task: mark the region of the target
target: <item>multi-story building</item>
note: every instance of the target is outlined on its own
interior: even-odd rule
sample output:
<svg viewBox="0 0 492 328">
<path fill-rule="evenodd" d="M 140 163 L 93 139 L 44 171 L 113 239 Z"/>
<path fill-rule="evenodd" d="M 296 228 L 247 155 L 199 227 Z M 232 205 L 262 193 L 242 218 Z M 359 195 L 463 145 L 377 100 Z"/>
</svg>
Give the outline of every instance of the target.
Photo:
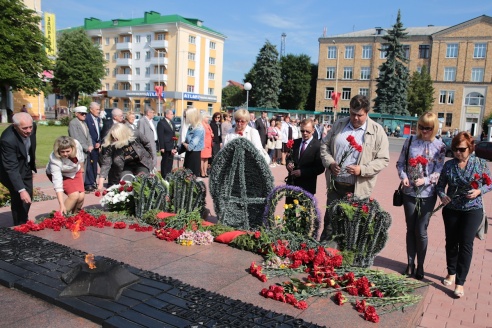
<svg viewBox="0 0 492 328">
<path fill-rule="evenodd" d="M 102 21 L 96 18 L 86 18 L 83 27 L 94 43 L 99 45 L 107 62 L 106 71 L 101 90 L 103 106 L 107 108 L 117 107 L 126 110 L 142 111 L 147 104 L 159 113 L 163 113 L 165 109 L 175 109 L 176 115 L 180 115 L 189 105 L 210 112 L 220 110 L 223 66 L 224 35 L 205 26 L 201 20 L 182 17 L 178 15 L 169 15 L 163 16 L 157 12 L 144 12 L 144 17 L 131 19 L 115 19 L 111 21 Z M 155 86 L 162 86 L 163 91 L 161 100 L 157 95 Z"/>
<path fill-rule="evenodd" d="M 420 71 L 424 65 L 429 69 L 435 91 L 433 110 L 438 116 L 443 124 L 442 131 L 455 130 L 467 130 L 478 136 L 481 132 L 481 126 L 484 118 L 492 112 L 492 37 L 492 17 L 484 15 L 450 27 L 439 27 L 430 25 L 426 27 L 406 27 L 407 38 L 400 40 L 404 47 L 410 72 Z M 348 112 L 350 98 L 357 94 L 367 95 L 371 100 L 376 97 L 376 79 L 379 74 L 379 67 L 385 60 L 385 41 L 382 37 L 388 32 L 384 28 L 376 28 L 332 36 L 319 38 L 319 64 L 316 97 L 316 110 L 323 111 L 333 120 L 337 112 Z M 334 101 L 330 98 L 335 90 L 341 94 L 338 109 L 334 109 Z"/>
</svg>

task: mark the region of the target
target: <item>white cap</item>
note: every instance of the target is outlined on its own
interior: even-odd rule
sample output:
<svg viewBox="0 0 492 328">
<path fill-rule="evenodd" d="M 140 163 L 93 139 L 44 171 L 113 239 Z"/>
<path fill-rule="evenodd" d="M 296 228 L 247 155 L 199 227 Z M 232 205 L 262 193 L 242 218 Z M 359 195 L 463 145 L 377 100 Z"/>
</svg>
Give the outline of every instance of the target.
<svg viewBox="0 0 492 328">
<path fill-rule="evenodd" d="M 74 110 L 75 113 L 87 113 L 87 107 L 85 106 L 77 106 L 79 107 L 75 107 Z"/>
</svg>

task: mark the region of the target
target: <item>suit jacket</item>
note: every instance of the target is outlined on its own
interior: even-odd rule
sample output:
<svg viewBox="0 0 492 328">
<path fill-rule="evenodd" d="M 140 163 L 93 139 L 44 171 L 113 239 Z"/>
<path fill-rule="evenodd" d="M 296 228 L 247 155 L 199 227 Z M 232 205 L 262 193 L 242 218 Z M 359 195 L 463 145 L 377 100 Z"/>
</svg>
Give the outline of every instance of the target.
<svg viewBox="0 0 492 328">
<path fill-rule="evenodd" d="M 23 180 L 27 177 L 32 177 L 32 171 L 37 172 L 35 164 L 36 140 L 36 126 L 33 122 L 33 130 L 30 137 L 31 146 L 29 150 L 29 157 L 30 161 L 28 161 L 28 155 L 24 143 L 22 139 L 12 124 L 2 133 L 0 140 L 0 182 L 6 186 L 9 190 L 18 191 L 25 188 Z"/>
<path fill-rule="evenodd" d="M 88 152 L 88 148 L 93 145 L 90 133 L 89 133 L 87 125 L 85 121 L 81 121 L 77 118 L 75 118 L 70 121 L 68 131 L 69 136 L 79 141 L 85 154 L 89 153 Z"/>
<path fill-rule="evenodd" d="M 321 160 L 320 149 L 320 141 L 314 138 L 313 137 L 305 149 L 301 157 L 299 155 L 302 139 L 295 139 L 293 149 L 291 154 L 287 159 L 287 164 L 294 163 L 294 169 L 301 169 L 301 176 L 298 178 L 293 178 L 289 179 L 291 183 L 290 184 L 300 187 L 314 195 L 316 192 L 317 176 L 323 173 L 325 169 Z"/>
<path fill-rule="evenodd" d="M 110 130 L 114 123 L 112 118 L 108 119 L 104 119 L 103 122 L 103 126 L 101 130 L 101 142 L 105 138 L 108 133 L 109 129 Z"/>
<path fill-rule="evenodd" d="M 173 139 L 172 139 L 175 135 L 175 126 L 173 121 L 168 121 L 171 123 L 169 124 L 167 119 L 163 118 L 158 122 L 157 126 L 157 130 L 159 149 L 163 149 L 166 151 L 171 151 L 174 147 L 175 143 Z"/>
<path fill-rule="evenodd" d="M 212 141 L 219 144 L 222 143 L 222 134 L 223 136 L 221 125 L 223 124 L 218 124 L 214 121 L 213 120 L 210 124 L 213 134 L 213 138 Z M 219 132 L 220 129 L 220 134 Z"/>
<path fill-rule="evenodd" d="M 150 144 L 152 152 L 151 155 L 154 162 L 154 166 L 158 165 L 157 164 L 157 161 L 156 146 L 154 133 L 152 128 L 156 128 L 149 125 L 154 123 L 149 121 L 146 117 L 142 117 L 138 122 L 137 129 L 141 135 L 145 136 L 146 139 L 150 141 Z"/>
<path fill-rule="evenodd" d="M 89 130 L 90 135 L 92 140 L 92 144 L 94 148 L 96 144 L 97 143 L 101 143 L 102 128 L 100 128 L 98 121 L 93 119 L 92 113 L 88 113 L 85 121 Z M 96 132 L 99 131 L 99 134 Z"/>
<path fill-rule="evenodd" d="M 264 123 L 262 118 L 260 116 L 255 122 L 255 128 L 258 130 L 262 144 L 266 144 L 267 139 L 267 135 L 268 125 L 269 127 L 268 119 L 264 119 L 266 120 L 266 126 Z"/>
</svg>

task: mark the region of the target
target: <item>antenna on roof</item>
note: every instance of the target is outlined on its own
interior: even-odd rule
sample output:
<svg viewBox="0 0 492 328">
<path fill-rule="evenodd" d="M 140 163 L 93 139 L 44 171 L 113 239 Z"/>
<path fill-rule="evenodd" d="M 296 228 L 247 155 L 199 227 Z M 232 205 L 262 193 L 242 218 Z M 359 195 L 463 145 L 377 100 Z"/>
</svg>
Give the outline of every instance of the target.
<svg viewBox="0 0 492 328">
<path fill-rule="evenodd" d="M 286 33 L 282 33 L 281 38 L 281 46 L 280 57 L 286 56 L 285 55 L 285 45 Z"/>
</svg>

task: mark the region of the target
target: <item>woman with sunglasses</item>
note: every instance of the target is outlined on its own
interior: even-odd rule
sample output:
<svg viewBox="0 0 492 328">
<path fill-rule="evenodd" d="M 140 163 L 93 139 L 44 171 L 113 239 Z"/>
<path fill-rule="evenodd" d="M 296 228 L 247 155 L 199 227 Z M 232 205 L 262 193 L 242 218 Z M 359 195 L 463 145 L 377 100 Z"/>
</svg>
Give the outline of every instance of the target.
<svg viewBox="0 0 492 328">
<path fill-rule="evenodd" d="M 439 122 L 436 114 L 427 111 L 418 119 L 418 128 L 416 136 L 412 136 L 405 141 L 396 165 L 398 173 L 403 185 L 403 203 L 407 230 L 406 235 L 407 266 L 403 274 L 409 276 L 415 275 L 416 279 L 421 280 L 424 276 L 424 264 L 428 242 L 427 229 L 432 211 L 437 199 L 435 187 L 444 164 L 446 147 L 440 139 L 436 138 Z M 427 165 L 413 165 L 420 155 L 427 160 Z"/>
<path fill-rule="evenodd" d="M 446 162 L 441 173 L 436 189 L 444 207 L 442 211 L 445 229 L 447 276 L 442 281 L 443 285 L 448 286 L 455 284 L 454 295 L 459 298 L 464 296 L 464 286 L 472 258 L 474 238 L 483 217 L 483 204 L 482 195 L 492 190 L 492 184 L 490 184 L 490 171 L 486 162 L 473 154 L 474 148 L 474 138 L 467 132 L 460 132 L 453 139 L 451 145 L 454 154 L 454 158 Z M 447 185 L 447 193 L 445 190 Z"/>
</svg>

